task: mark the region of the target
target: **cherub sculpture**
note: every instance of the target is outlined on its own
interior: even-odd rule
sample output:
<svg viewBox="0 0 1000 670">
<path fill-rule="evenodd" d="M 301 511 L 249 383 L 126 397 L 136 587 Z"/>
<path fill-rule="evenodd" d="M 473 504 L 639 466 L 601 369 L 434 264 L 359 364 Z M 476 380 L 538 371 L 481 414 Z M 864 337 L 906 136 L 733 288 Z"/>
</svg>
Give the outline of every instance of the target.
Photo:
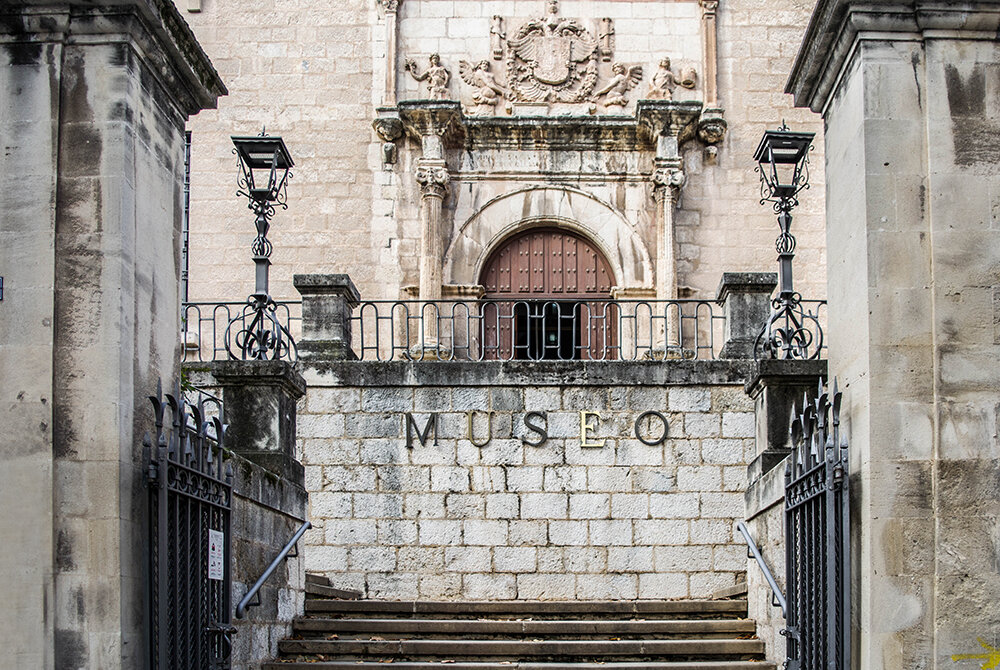
<svg viewBox="0 0 1000 670">
<path fill-rule="evenodd" d="M 624 94 L 636 86 L 643 76 L 643 70 L 641 65 L 627 67 L 621 63 L 615 63 L 612 69 L 614 75 L 605 87 L 595 92 L 594 98 L 606 95 L 604 106 L 625 106 L 628 102 Z"/>
<path fill-rule="evenodd" d="M 653 77 L 647 97 L 653 100 L 672 100 L 674 90 L 678 85 L 692 90 L 695 86 L 695 77 L 693 69 L 685 73 L 684 77 L 678 79 L 671 70 L 671 60 L 665 57 L 660 61 L 659 68 Z"/>
<path fill-rule="evenodd" d="M 429 56 L 429 67 L 421 73 L 416 62 L 411 59 L 406 59 L 405 68 L 419 83 L 427 79 L 428 98 L 436 100 L 448 100 L 448 85 L 450 78 L 450 72 L 440 64 L 440 56 L 436 53 Z"/>
<path fill-rule="evenodd" d="M 507 94 L 505 90 L 495 79 L 491 71 L 490 63 L 486 60 L 482 60 L 473 65 L 466 61 L 462 60 L 459 68 L 460 76 L 464 82 L 475 89 L 472 99 L 476 106 L 474 112 L 478 115 L 490 115 L 494 112 L 497 101 Z"/>
</svg>

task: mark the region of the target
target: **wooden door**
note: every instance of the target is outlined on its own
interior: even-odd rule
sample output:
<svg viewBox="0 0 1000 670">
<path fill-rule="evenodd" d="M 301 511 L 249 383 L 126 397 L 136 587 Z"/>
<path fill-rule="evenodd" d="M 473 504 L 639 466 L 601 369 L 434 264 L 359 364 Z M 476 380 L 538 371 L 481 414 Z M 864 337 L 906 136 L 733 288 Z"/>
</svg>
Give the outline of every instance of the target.
<svg viewBox="0 0 1000 670">
<path fill-rule="evenodd" d="M 559 229 L 544 228 L 530 230 L 510 238 L 490 256 L 483 268 L 481 282 L 485 289 L 483 309 L 483 357 L 489 359 L 599 359 L 612 358 L 616 325 L 615 312 L 609 303 L 614 278 L 606 259 L 594 245 L 579 235 Z"/>
</svg>

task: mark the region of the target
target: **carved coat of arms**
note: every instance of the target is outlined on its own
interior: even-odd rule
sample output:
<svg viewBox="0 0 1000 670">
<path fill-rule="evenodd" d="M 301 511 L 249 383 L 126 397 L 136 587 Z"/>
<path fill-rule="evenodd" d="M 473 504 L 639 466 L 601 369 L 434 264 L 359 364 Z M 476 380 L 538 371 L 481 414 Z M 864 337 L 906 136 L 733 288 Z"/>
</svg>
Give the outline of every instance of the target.
<svg viewBox="0 0 1000 670">
<path fill-rule="evenodd" d="M 580 22 L 555 16 L 557 5 L 550 2 L 550 17 L 526 21 L 507 41 L 507 66 L 509 97 L 514 102 L 551 102 L 580 103 L 589 99 L 597 82 L 598 40 Z"/>
</svg>

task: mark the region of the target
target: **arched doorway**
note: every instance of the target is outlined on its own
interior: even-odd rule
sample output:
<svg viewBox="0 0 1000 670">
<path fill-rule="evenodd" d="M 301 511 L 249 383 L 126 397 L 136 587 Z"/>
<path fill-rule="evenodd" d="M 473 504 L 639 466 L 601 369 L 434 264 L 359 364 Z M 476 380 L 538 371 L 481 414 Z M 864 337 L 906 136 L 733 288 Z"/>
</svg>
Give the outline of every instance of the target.
<svg viewBox="0 0 1000 670">
<path fill-rule="evenodd" d="M 608 262 L 595 245 L 576 233 L 554 228 L 534 228 L 511 237 L 498 247 L 483 265 L 480 280 L 485 289 L 483 308 L 483 357 L 489 359 L 567 360 L 605 359 L 612 351 L 617 328 L 609 304 L 614 277 Z"/>
</svg>

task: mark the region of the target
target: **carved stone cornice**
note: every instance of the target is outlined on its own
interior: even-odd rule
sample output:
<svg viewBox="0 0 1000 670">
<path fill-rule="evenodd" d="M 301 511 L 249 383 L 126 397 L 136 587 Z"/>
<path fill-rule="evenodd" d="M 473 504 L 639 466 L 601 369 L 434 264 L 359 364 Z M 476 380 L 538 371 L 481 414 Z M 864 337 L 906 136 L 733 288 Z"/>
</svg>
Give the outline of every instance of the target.
<svg viewBox="0 0 1000 670">
<path fill-rule="evenodd" d="M 404 101 L 399 103 L 398 112 L 403 128 L 410 137 L 419 140 L 429 135 L 435 135 L 447 140 L 458 142 L 464 133 L 462 121 L 463 117 L 460 103 L 456 101 Z"/>
<path fill-rule="evenodd" d="M 936 33 L 935 39 L 960 39 L 962 34 L 975 35 L 977 39 L 995 39 L 1000 29 L 1000 6 L 992 2 L 974 2 L 970 0 L 927 0 L 917 3 L 905 3 L 870 0 L 866 2 L 847 0 L 818 0 L 786 84 L 785 92 L 793 94 L 795 107 L 807 107 L 818 113 L 822 113 L 853 53 L 868 35 L 884 44 L 897 40 L 909 42 L 929 32 Z"/>
<path fill-rule="evenodd" d="M 416 181 L 420 185 L 422 197 L 435 197 L 443 199 L 447 193 L 447 187 L 450 181 L 450 175 L 443 161 L 433 161 L 421 160 L 414 174 Z"/>
<path fill-rule="evenodd" d="M 0 44 L 30 43 L 34 48 L 43 43 L 108 44 L 128 44 L 146 66 L 149 74 L 158 81 L 182 114 L 193 115 L 204 109 L 215 108 L 219 97 L 228 93 L 226 86 L 189 26 L 171 0 L 118 0 L 96 3 L 85 0 L 58 0 L 54 2 L 29 0 L 0 5 Z"/>
<path fill-rule="evenodd" d="M 696 101 L 638 100 L 636 112 L 640 131 L 646 135 L 647 141 L 654 142 L 661 136 L 667 136 L 676 137 L 679 144 L 693 138 L 697 129 L 697 121 L 702 110 L 702 102 Z"/>
</svg>

